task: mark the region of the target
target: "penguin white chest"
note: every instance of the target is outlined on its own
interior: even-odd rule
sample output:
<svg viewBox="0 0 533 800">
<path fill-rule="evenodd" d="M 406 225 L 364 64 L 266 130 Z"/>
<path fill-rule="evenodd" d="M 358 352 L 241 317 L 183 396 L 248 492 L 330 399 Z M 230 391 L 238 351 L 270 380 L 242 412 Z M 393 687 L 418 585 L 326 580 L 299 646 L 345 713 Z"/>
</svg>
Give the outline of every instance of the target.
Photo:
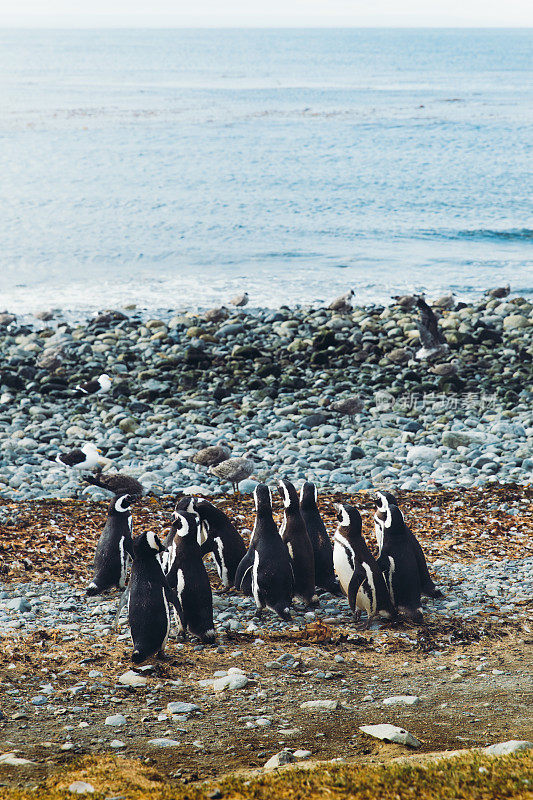
<svg viewBox="0 0 533 800">
<path fill-rule="evenodd" d="M 217 570 L 222 583 L 226 587 L 230 585 L 227 566 L 225 562 L 224 555 L 224 550 L 222 541 L 220 537 L 216 537 L 214 541 L 217 549 L 217 554 L 215 556 L 215 561 Z"/>
<path fill-rule="evenodd" d="M 370 616 L 374 614 L 376 610 L 376 594 L 373 575 L 369 565 L 363 562 L 362 566 L 366 574 L 366 579 L 364 580 L 359 588 L 356 598 L 356 607 L 365 611 Z"/>
<path fill-rule="evenodd" d="M 347 542 L 335 537 L 334 541 L 333 556 L 334 568 L 343 591 L 346 596 L 348 595 L 348 588 L 355 569 L 355 557 L 351 548 Z"/>
<path fill-rule="evenodd" d="M 262 604 L 259 597 L 258 574 L 259 560 L 259 555 L 256 550 L 254 557 L 254 561 L 252 569 L 252 593 L 257 607 L 260 608 Z"/>
</svg>

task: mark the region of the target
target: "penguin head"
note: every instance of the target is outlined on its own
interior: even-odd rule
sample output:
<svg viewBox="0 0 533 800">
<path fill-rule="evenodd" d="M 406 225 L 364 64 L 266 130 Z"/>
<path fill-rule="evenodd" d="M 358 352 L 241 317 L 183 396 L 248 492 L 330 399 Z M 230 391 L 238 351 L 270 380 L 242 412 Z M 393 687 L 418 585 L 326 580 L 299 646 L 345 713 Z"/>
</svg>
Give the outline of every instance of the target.
<svg viewBox="0 0 533 800">
<path fill-rule="evenodd" d="M 376 493 L 376 499 L 377 511 L 386 513 L 387 509 L 390 505 L 398 506 L 398 502 L 396 498 L 392 493 L 385 491 L 380 491 Z"/>
<path fill-rule="evenodd" d="M 258 516 L 262 514 L 272 514 L 272 494 L 270 488 L 264 484 L 258 484 L 254 489 L 253 493 L 256 511 Z"/>
<path fill-rule="evenodd" d="M 318 498 L 318 494 L 317 489 L 314 483 L 307 481 L 302 485 L 300 492 L 300 506 L 303 508 L 316 506 Z"/>
<path fill-rule="evenodd" d="M 185 511 L 193 514 L 196 510 L 196 499 L 191 496 L 183 496 L 180 500 L 176 502 L 173 513 L 173 518 L 175 518 L 177 513 Z"/>
<path fill-rule="evenodd" d="M 278 491 L 283 501 L 285 510 L 292 509 L 290 510 L 295 510 L 299 509 L 299 501 L 298 494 L 293 484 L 286 479 L 281 479 L 278 485 Z"/>
<path fill-rule="evenodd" d="M 337 519 L 339 523 L 338 527 L 338 531 L 348 539 L 360 537 L 362 533 L 362 519 L 358 510 L 353 506 L 343 503 L 339 503 L 334 506 L 337 512 Z"/>
<path fill-rule="evenodd" d="M 386 518 L 383 523 L 384 530 L 393 535 L 397 534 L 401 534 L 405 532 L 405 525 L 403 515 L 399 508 L 396 505 L 392 504 L 388 507 Z"/>
<path fill-rule="evenodd" d="M 136 498 L 128 494 L 124 494 L 120 495 L 116 495 L 110 502 L 108 509 L 108 515 L 118 515 L 125 514 L 127 515 L 131 513 L 131 506 Z"/>
<path fill-rule="evenodd" d="M 158 537 L 154 532 L 148 531 L 140 534 L 134 541 L 133 545 L 135 557 L 139 559 L 147 559 L 155 557 L 158 554 L 167 550 Z"/>
<path fill-rule="evenodd" d="M 198 540 L 200 532 L 200 519 L 197 513 L 193 513 L 186 511 L 182 511 L 180 512 L 175 512 L 174 519 L 172 523 L 172 532 L 174 536 L 178 536 L 184 539 L 191 539 Z"/>
</svg>

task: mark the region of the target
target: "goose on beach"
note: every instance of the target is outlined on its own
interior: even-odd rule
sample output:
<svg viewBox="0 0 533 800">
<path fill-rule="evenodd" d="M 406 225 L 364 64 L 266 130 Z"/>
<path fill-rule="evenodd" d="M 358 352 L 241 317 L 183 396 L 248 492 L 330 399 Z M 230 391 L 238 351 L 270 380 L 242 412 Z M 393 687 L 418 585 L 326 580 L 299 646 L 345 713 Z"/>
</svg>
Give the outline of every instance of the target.
<svg viewBox="0 0 533 800">
<path fill-rule="evenodd" d="M 418 328 L 422 347 L 416 354 L 416 358 L 419 360 L 429 359 L 445 353 L 450 349 L 444 336 L 438 326 L 438 322 L 436 317 L 432 310 L 422 297 L 418 297 L 417 305 L 421 313 L 421 317 L 418 323 Z"/>
<path fill-rule="evenodd" d="M 510 293 L 510 284 L 505 285 L 507 286 L 501 287 L 497 287 L 487 291 L 487 295 L 493 298 L 497 299 L 501 299 L 507 297 Z"/>
<path fill-rule="evenodd" d="M 242 307 L 248 304 L 249 300 L 249 296 L 247 292 L 237 295 L 230 300 L 231 304 L 237 307 Z"/>
<path fill-rule="evenodd" d="M 255 464 L 246 454 L 245 456 L 229 458 L 215 466 L 211 466 L 209 471 L 216 476 L 223 482 L 231 482 L 234 492 L 238 492 L 238 484 L 250 476 L 254 470 Z"/>
<path fill-rule="evenodd" d="M 103 474 L 99 472 L 93 475 L 88 475 L 83 479 L 88 483 L 110 492 L 116 496 L 126 494 L 136 498 L 149 495 L 153 497 L 153 493 L 146 489 L 136 478 L 121 473 Z"/>
<path fill-rule="evenodd" d="M 229 459 L 231 455 L 230 449 L 222 442 L 217 445 L 213 445 L 200 449 L 197 453 L 192 456 L 191 461 L 199 465 L 208 467 L 215 466 Z"/>
<path fill-rule="evenodd" d="M 353 290 L 352 290 L 338 297 L 332 301 L 328 307 L 329 310 L 337 311 L 347 313 L 352 311 L 353 307 L 351 301 L 352 298 L 355 294 Z"/>
<path fill-rule="evenodd" d="M 364 406 L 360 397 L 356 396 L 353 396 L 331 403 L 330 409 L 342 415 L 347 416 L 351 419 L 357 414 L 361 412 Z"/>
</svg>

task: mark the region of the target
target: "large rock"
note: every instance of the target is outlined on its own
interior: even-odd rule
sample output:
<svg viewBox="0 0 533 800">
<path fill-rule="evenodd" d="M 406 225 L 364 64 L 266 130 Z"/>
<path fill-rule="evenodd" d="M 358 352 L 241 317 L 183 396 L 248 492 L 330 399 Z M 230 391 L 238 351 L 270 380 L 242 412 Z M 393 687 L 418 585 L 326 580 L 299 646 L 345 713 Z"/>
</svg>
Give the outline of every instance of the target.
<svg viewBox="0 0 533 800">
<path fill-rule="evenodd" d="M 520 314 L 511 314 L 503 319 L 503 325 L 504 329 L 509 330 L 513 330 L 525 328 L 531 324 L 528 318 Z"/>
<path fill-rule="evenodd" d="M 130 670 L 125 673 L 119 677 L 118 681 L 122 684 L 128 686 L 136 688 L 139 687 L 144 686 L 148 683 L 148 679 L 145 677 L 140 675 L 132 670 Z"/>
<path fill-rule="evenodd" d="M 466 431 L 444 431 L 442 435 L 442 444 L 447 447 L 454 449 L 456 449 L 460 446 L 468 447 L 473 444 L 481 444 L 486 441 L 486 437 L 483 433 Z"/>
<path fill-rule="evenodd" d="M 369 735 L 382 740 L 400 744 L 415 748 L 421 747 L 421 742 L 406 730 L 390 724 L 376 724 L 378 725 L 359 726 L 361 731 Z"/>
<path fill-rule="evenodd" d="M 510 740 L 508 741 L 494 744 L 483 749 L 483 752 L 489 755 L 504 755 L 520 751 L 528 750 L 533 748 L 533 742 L 525 740 Z"/>
<path fill-rule="evenodd" d="M 312 701 L 307 701 L 300 704 L 300 708 L 307 711 L 330 712 L 336 710 L 338 707 L 338 700 L 314 700 Z"/>
<path fill-rule="evenodd" d="M 420 703 L 419 697 L 415 695 L 400 695 L 398 696 L 393 696 L 386 698 L 382 701 L 383 705 L 391 706 L 396 705 L 414 705 Z"/>
<path fill-rule="evenodd" d="M 410 464 L 424 462 L 432 464 L 439 458 L 441 454 L 439 449 L 423 445 L 419 445 L 411 448 L 408 452 L 406 460 Z"/>
<path fill-rule="evenodd" d="M 287 749 L 284 749 L 278 753 L 274 755 L 265 763 L 264 768 L 265 771 L 271 771 L 281 766 L 291 763 L 295 761 L 295 757 L 291 751 Z"/>
</svg>

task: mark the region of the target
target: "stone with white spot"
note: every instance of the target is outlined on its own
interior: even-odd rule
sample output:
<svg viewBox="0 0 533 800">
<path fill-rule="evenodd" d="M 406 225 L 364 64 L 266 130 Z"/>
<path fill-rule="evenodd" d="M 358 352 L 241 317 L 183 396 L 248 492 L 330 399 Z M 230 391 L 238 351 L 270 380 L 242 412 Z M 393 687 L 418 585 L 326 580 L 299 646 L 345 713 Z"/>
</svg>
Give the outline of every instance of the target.
<svg viewBox="0 0 533 800">
<path fill-rule="evenodd" d="M 300 704 L 300 709 L 310 711 L 327 712 L 335 711 L 338 707 L 338 700 L 314 700 L 312 701 L 307 701 Z"/>
<path fill-rule="evenodd" d="M 295 759 L 295 758 L 291 750 L 284 749 L 278 753 L 274 755 L 266 762 L 264 766 L 264 770 L 268 772 L 286 764 L 292 763 Z"/>
<path fill-rule="evenodd" d="M 69 785 L 68 790 L 72 793 L 79 794 L 94 793 L 95 790 L 93 786 L 87 782 L 78 780 Z"/>
<path fill-rule="evenodd" d="M 393 696 L 383 699 L 382 704 L 388 706 L 401 705 L 405 705 L 409 706 L 414 705 L 420 703 L 420 697 L 413 695 L 400 695 L 396 696 Z"/>
<path fill-rule="evenodd" d="M 163 748 L 169 748 L 176 747 L 180 745 L 179 741 L 168 738 L 160 737 L 162 738 L 156 738 L 148 740 L 148 744 L 154 747 Z"/>
<path fill-rule="evenodd" d="M 133 670 L 129 670 L 117 679 L 121 684 L 135 688 L 141 687 L 147 685 L 148 681 L 146 677 L 140 675 Z"/>
<path fill-rule="evenodd" d="M 191 713 L 195 711 L 199 711 L 199 706 L 195 704 L 183 702 L 174 701 L 167 704 L 167 711 L 172 714 L 186 714 Z"/>
<path fill-rule="evenodd" d="M 516 752 L 528 750 L 533 748 L 533 742 L 525 740 L 510 740 L 508 741 L 494 744 L 487 747 L 483 748 L 483 752 L 487 754 L 496 756 L 501 755 L 505 755 Z"/>
<path fill-rule="evenodd" d="M 359 726 L 361 731 L 369 735 L 382 740 L 400 744 L 415 748 L 421 747 L 421 742 L 406 730 L 390 724 L 376 724 L 378 725 Z"/>
<path fill-rule="evenodd" d="M 126 718 L 121 714 L 117 714 L 106 717 L 105 721 L 105 725 L 115 727 L 120 727 L 126 724 Z"/>
</svg>

